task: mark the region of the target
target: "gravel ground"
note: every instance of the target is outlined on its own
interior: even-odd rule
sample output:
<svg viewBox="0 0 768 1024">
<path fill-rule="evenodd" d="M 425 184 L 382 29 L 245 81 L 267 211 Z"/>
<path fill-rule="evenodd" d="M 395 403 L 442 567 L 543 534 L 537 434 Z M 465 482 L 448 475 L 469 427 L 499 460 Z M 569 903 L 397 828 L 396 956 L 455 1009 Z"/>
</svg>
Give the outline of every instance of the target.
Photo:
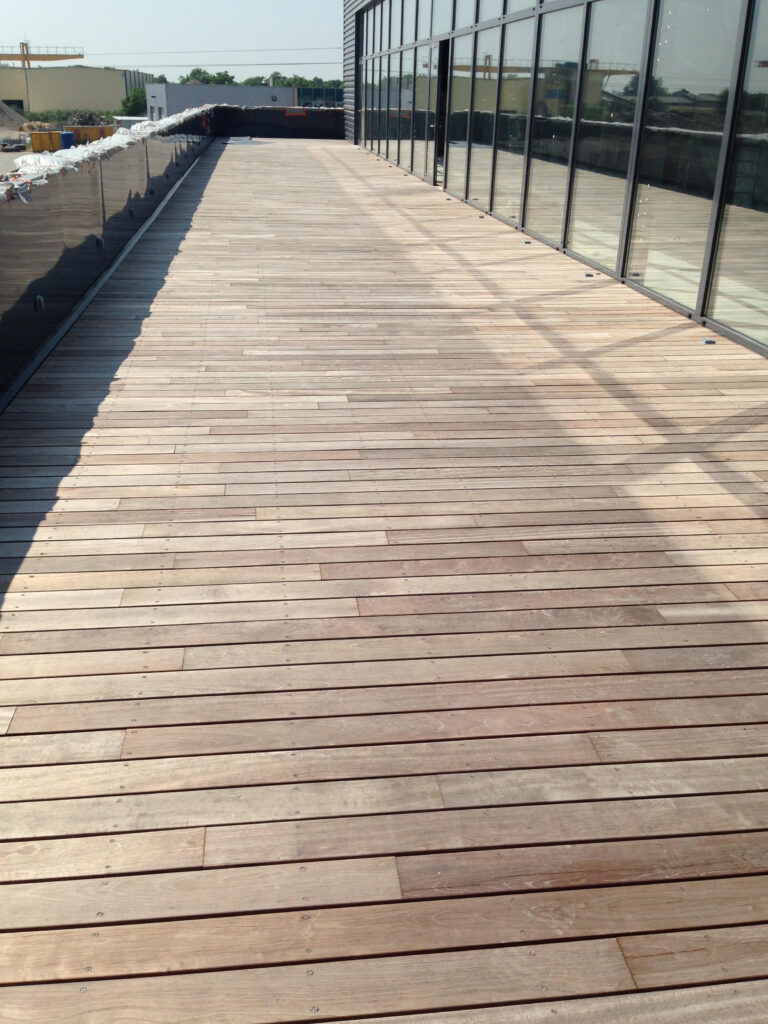
<svg viewBox="0 0 768 1024">
<path fill-rule="evenodd" d="M 6 173 L 15 169 L 14 160 L 20 156 L 25 155 L 22 153 L 6 153 L 0 152 L 0 173 Z"/>
</svg>

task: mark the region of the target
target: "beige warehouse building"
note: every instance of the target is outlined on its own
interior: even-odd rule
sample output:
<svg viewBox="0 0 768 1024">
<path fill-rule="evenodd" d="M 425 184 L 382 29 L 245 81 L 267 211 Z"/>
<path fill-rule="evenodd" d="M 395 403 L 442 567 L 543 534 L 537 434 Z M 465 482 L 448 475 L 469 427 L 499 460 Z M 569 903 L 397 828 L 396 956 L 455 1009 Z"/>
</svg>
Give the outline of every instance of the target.
<svg viewBox="0 0 768 1024">
<path fill-rule="evenodd" d="M 59 67 L 35 67 L 25 70 L 20 67 L 0 66 L 0 100 L 27 113 L 55 110 L 118 111 L 122 101 L 135 87 L 142 87 L 154 80 L 153 76 L 142 72 L 118 69 L 81 66 Z"/>
</svg>

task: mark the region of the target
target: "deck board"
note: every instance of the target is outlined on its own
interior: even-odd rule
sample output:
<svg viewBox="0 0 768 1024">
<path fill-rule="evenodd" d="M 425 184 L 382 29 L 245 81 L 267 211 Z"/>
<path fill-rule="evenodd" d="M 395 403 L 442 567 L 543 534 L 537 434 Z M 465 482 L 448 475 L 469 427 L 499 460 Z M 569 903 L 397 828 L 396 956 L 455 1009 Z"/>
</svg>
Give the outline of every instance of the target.
<svg viewBox="0 0 768 1024">
<path fill-rule="evenodd" d="M 269 140 L 252 146 L 214 143 L 145 238 L 0 418 L 0 950 L 0 1017 L 13 1023 L 294 1024 L 311 1020 L 414 1024 L 542 1024 L 556 1015 L 577 1023 L 763 1024 L 768 978 L 768 520 L 768 431 L 765 427 L 765 359 L 722 338 L 705 348 L 701 327 L 584 267 L 344 143 Z"/>
</svg>

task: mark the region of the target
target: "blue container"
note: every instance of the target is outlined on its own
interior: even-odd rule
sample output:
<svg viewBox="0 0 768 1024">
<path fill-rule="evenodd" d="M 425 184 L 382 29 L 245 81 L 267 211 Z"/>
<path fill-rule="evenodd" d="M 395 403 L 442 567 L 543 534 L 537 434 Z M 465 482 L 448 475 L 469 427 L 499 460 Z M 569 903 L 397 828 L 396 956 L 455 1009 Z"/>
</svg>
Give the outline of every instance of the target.
<svg viewBox="0 0 768 1024">
<path fill-rule="evenodd" d="M 73 132 L 69 131 L 61 131 L 61 141 L 62 149 L 67 149 L 72 148 L 75 144 L 75 137 Z"/>
</svg>

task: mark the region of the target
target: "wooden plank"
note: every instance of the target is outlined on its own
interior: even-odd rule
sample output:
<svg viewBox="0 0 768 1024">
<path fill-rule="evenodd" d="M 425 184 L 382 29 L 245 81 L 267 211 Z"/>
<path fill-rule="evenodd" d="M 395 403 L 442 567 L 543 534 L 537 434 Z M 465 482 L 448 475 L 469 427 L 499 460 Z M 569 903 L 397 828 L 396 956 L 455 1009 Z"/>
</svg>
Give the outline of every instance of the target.
<svg viewBox="0 0 768 1024">
<path fill-rule="evenodd" d="M 478 1009 L 411 1015 L 367 1017 L 364 1024 L 551 1024 L 552 1016 L 564 1018 L 571 1024 L 614 1024 L 618 1020 L 631 1024 L 698 1024 L 703 1018 L 713 1024 L 764 1024 L 764 1005 L 768 997 L 768 982 L 764 980 L 621 995 L 520 1005 L 489 1006 Z M 344 1022 L 337 1020 L 328 1024 L 363 1024 L 359 1019 L 346 1018 Z"/>
<path fill-rule="evenodd" d="M 196 828 L 109 836 L 22 842 L 5 842 L 0 845 L 0 883 L 95 875 L 202 867 L 205 833 L 204 828 Z"/>
<path fill-rule="evenodd" d="M 453 772 L 458 766 L 476 770 L 531 766 L 596 764 L 599 760 L 587 736 L 565 735 L 552 737 L 545 746 L 538 737 L 527 737 L 433 743 L 411 743 L 302 750 L 291 749 L 249 753 L 177 757 L 164 756 L 131 760 L 133 749 L 128 745 L 123 761 L 75 765 L 59 764 L 5 769 L 0 775 L 0 800 L 58 799 L 76 796 L 169 791 L 201 788 L 344 779 L 426 775 L 439 771 Z M 37 758 L 47 760 L 44 751 Z"/>
<path fill-rule="evenodd" d="M 758 755 L 768 753 L 768 730 L 764 725 L 756 726 L 744 725 L 718 728 L 695 728 L 679 730 L 658 729 L 647 733 L 629 730 L 625 733 L 592 734 L 591 739 L 600 759 L 605 762 L 647 760 L 653 760 L 662 751 L 669 752 L 674 744 L 677 757 L 699 757 L 705 745 L 708 754 L 726 756 Z"/>
<path fill-rule="evenodd" d="M 519 847 L 552 843 L 604 840 L 759 830 L 768 827 L 768 792 L 731 792 L 725 801 L 720 795 L 632 798 L 525 806 L 497 806 L 347 818 L 324 821 L 308 820 L 287 824 L 276 823 L 207 828 L 204 862 L 209 866 L 347 856 L 420 853 L 444 850 L 470 850 L 474 848 L 507 848 L 511 835 Z"/>
<path fill-rule="evenodd" d="M 0 656 L 0 679 L 32 679 L 50 676 L 67 675 L 74 673 L 87 675 L 100 674 L 120 668 L 124 672 L 174 671 L 182 668 L 184 654 L 183 650 L 166 648 L 153 650 L 123 650 L 119 652 L 103 651 L 81 653 L 71 652 L 53 654 Z"/>
<path fill-rule="evenodd" d="M 424 856 L 398 857 L 397 864 L 404 898 L 429 898 L 589 885 L 621 885 L 630 881 L 704 877 L 764 872 L 768 863 L 768 852 L 765 848 L 766 831 L 741 835 L 714 835 L 605 843 L 584 843 L 547 848 L 543 847 L 514 848 Z M 630 926 L 616 924 L 612 915 L 606 915 L 612 927 L 625 931 Z"/>
<path fill-rule="evenodd" d="M 113 730 L 87 733 L 63 733 L 39 735 L 4 735 L 0 740 L 0 768 L 11 770 L 23 765 L 57 764 L 117 760 L 121 757 L 125 739 L 125 730 Z"/>
<path fill-rule="evenodd" d="M 638 764 L 612 764 L 608 765 L 499 772 L 470 773 L 440 776 L 439 787 L 446 807 L 477 806 L 512 803 L 532 803 L 590 799 L 609 799 L 618 797 L 711 792 L 724 792 L 764 788 L 768 761 L 760 756 L 689 761 L 672 761 Z"/>
<path fill-rule="evenodd" d="M 756 896 L 744 878 L 714 882 L 628 886 L 499 897 L 330 908 L 312 906 L 310 914 L 280 913 L 156 921 L 129 926 L 109 924 L 116 917 L 105 900 L 107 924 L 98 919 L 99 932 L 94 935 L 91 928 L 67 928 L 60 931 L 20 931 L 0 936 L 0 984 L 30 983 L 45 978 L 60 980 L 174 972 L 297 962 L 311 965 L 334 958 L 450 950 L 460 947 L 517 944 L 601 936 L 608 919 L 619 933 L 667 929 L 681 922 L 717 924 L 756 921 L 766 908 L 765 881 L 761 879 Z M 196 902 L 179 894 L 171 912 L 196 913 Z M 715 980 L 711 956 L 708 973 L 700 970 L 700 980 Z M 243 908 L 247 908 L 251 897 L 246 878 Z M 140 916 L 126 901 L 127 917 Z M 649 935 L 633 939 L 641 950 Z"/>
<path fill-rule="evenodd" d="M 662 730 L 668 726 L 717 725 L 736 722 L 768 722 L 768 695 L 661 701 L 654 700 L 524 707 L 410 713 L 266 722 L 128 729 L 124 757 L 143 758 L 172 755 L 188 756 L 209 753 L 347 746 L 378 742 L 390 743 L 573 732 L 590 732 L 596 729 L 623 729 Z M 768 730 L 758 726 L 752 730 L 768 745 Z"/>
<path fill-rule="evenodd" d="M 401 899 L 401 892 L 394 858 L 365 859 L 286 865 L 213 869 L 202 871 L 176 871 L 170 874 L 111 875 L 108 880 L 99 878 L 29 883 L 10 883 L 3 887 L 3 903 L 0 909 L 0 930 L 23 928 L 54 928 L 79 924 L 107 924 L 115 922 L 272 910 L 287 908 L 297 909 L 349 902 L 357 904 Z"/>
<path fill-rule="evenodd" d="M 40 1024 L 94 1024 L 107 1018 L 116 1024 L 126 1024 L 138 1014 L 146 1024 L 199 1024 L 218 1019 L 233 1024 L 249 1024 L 254 1020 L 270 1024 L 356 1013 L 404 1012 L 540 998 L 543 992 L 550 998 L 634 990 L 634 986 L 615 940 L 597 940 L 428 955 L 331 962 L 314 965 L 311 976 L 303 965 L 221 973 L 216 972 L 122 981 L 93 981 L 84 986 L 59 984 L 5 987 L 3 1011 L 9 1022 L 36 1020 Z"/>
<path fill-rule="evenodd" d="M 738 927 L 676 932 L 663 935 L 650 935 L 622 938 L 620 942 L 624 956 L 638 986 L 643 988 L 676 986 L 703 983 L 716 978 L 720 981 L 759 977 L 765 973 L 768 950 L 768 926 L 759 924 L 749 927 Z"/>
<path fill-rule="evenodd" d="M 141 831 L 243 822 L 293 820 L 318 816 L 329 817 L 440 808 L 442 803 L 435 779 L 420 777 L 291 785 L 261 786 L 184 791 L 50 801 L 23 801 L 4 804 L 0 824 L 0 840 L 65 837 L 82 835 Z"/>
<path fill-rule="evenodd" d="M 759 668 L 639 673 L 600 673 L 601 663 L 594 659 L 591 675 L 553 677 L 535 672 L 536 662 L 501 656 L 336 664 L 331 674 L 323 664 L 141 673 L 97 674 L 90 676 L 41 677 L 37 679 L 0 680 L 0 705 L 18 705 L 18 712 L 26 715 L 32 706 L 76 703 L 73 711 L 76 716 L 83 702 L 93 709 L 103 704 L 107 718 L 114 713 L 112 701 L 135 700 L 137 722 L 141 725 L 144 705 L 154 714 L 153 699 L 183 696 L 194 703 L 198 696 L 220 695 L 259 694 L 258 704 L 268 710 L 274 701 L 288 712 L 273 717 L 294 717 L 283 700 L 324 702 L 327 693 L 331 712 L 335 694 L 344 707 L 354 711 L 355 691 L 365 695 L 382 686 L 378 700 L 388 702 L 375 710 L 412 710 L 398 692 L 439 692 L 451 706 L 453 691 L 478 693 L 474 706 L 485 706 L 486 687 L 509 685 L 515 695 L 502 703 L 533 703 L 537 694 L 549 704 L 587 698 L 633 697 L 640 692 L 650 697 L 692 696 L 725 692 L 758 693 L 764 691 L 765 672 Z M 61 722 L 68 720 L 67 708 L 63 708 Z M 429 709 L 432 702 L 426 698 L 422 708 Z"/>
<path fill-rule="evenodd" d="M 11 732 L 28 733 L 76 730 L 86 723 L 93 729 L 226 721 L 308 718 L 323 715 L 394 713 L 409 711 L 572 703 L 576 701 L 597 702 L 633 698 L 641 687 L 644 698 L 654 699 L 762 693 L 768 689 L 765 673 L 756 669 L 741 672 L 683 673 L 594 677 L 588 679 L 482 680 L 449 683 L 366 686 L 343 689 L 311 689 L 294 692 L 220 693 L 215 696 L 189 696 L 193 673 L 179 674 L 174 698 L 141 697 L 131 700 L 97 700 L 79 703 L 65 703 L 65 694 L 50 693 L 45 704 L 17 706 Z M 210 680 L 210 689 L 223 689 L 225 678 L 218 674 Z M 104 684 L 104 693 L 119 686 L 118 676 Z M 147 687 L 149 682 L 141 677 L 137 686 Z M 277 690 L 280 678 L 275 673 L 273 684 Z M 63 679 L 56 684 L 60 690 L 66 688 Z"/>
</svg>

